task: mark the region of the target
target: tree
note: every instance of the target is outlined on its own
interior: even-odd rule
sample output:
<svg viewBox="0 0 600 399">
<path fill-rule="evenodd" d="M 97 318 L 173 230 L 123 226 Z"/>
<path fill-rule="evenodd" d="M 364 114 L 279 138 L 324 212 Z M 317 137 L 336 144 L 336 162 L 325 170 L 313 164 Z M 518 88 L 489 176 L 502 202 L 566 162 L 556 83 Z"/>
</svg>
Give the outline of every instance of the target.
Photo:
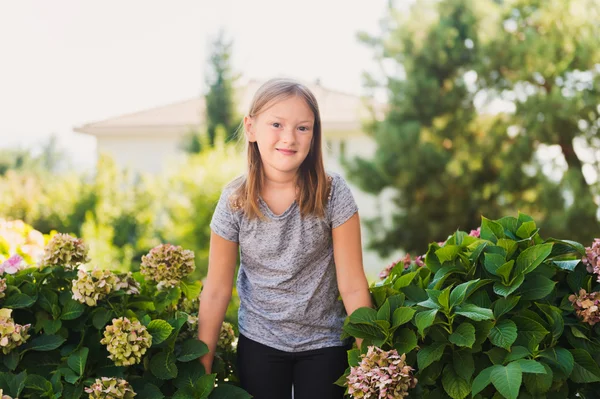
<svg viewBox="0 0 600 399">
<path fill-rule="evenodd" d="M 450 0 L 432 2 L 418 0 L 408 13 L 398 11 L 391 4 L 380 38 L 361 34 L 361 39 L 372 47 L 387 72 L 379 79 L 367 74 L 367 87 L 375 91 L 380 86 L 387 92 L 388 104 L 385 119 L 370 123 L 369 132 L 377 143 L 377 149 L 372 159 L 358 158 L 346 164 L 352 179 L 367 192 L 378 193 L 387 188 L 394 189 L 395 213 L 370 222 L 375 232 L 371 245 L 384 255 L 399 247 L 409 251 L 424 251 L 428 242 L 444 240 L 448 230 L 473 228 L 480 224 L 481 216 L 496 219 L 519 210 L 534 216 L 547 234 L 568 236 L 588 243 L 600 229 L 593 200 L 594 189 L 582 179 L 582 161 L 573 148 L 574 138 L 590 137 L 586 145 L 598 151 L 600 145 L 594 140 L 600 118 L 592 109 L 598 102 L 598 71 L 594 69 L 600 52 L 593 47 L 593 37 L 600 37 L 592 13 L 587 17 L 579 13 L 576 21 L 568 16 L 569 7 L 582 6 L 587 0 L 528 1 Z M 548 173 L 547 145 L 559 144 L 569 167 L 566 173 Z M 560 81 L 562 86 L 550 91 L 530 89 L 541 76 L 546 81 Z M 493 109 L 498 99 L 514 109 L 502 112 Z M 553 62 L 561 64 L 549 74 L 543 67 Z M 527 25 L 540 19 L 544 21 L 541 30 Z M 563 53 L 571 54 L 573 62 L 560 62 Z M 577 69 L 587 77 L 587 84 L 582 86 Z M 588 132 L 582 132 L 579 120 L 585 120 Z M 558 34 L 552 24 L 559 22 L 563 29 Z M 586 52 L 575 62 L 577 48 Z M 533 122 L 539 118 L 551 122 L 537 125 Z M 522 35 L 528 40 L 515 45 Z M 568 83 L 568 92 L 562 89 Z"/>
</svg>

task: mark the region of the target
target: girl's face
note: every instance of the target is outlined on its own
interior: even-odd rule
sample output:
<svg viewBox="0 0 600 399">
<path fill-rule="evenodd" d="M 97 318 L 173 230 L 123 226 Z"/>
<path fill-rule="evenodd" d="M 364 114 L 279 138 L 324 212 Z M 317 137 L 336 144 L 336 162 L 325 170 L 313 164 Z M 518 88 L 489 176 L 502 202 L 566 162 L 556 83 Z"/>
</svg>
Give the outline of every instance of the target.
<svg viewBox="0 0 600 399">
<path fill-rule="evenodd" d="M 295 174 L 300 166 L 307 156 L 311 148 L 313 137 L 314 115 L 304 99 L 298 96 L 291 96 L 272 105 L 255 117 L 245 117 L 244 122 L 248 140 L 257 143 L 265 171 L 268 176 Z"/>
</svg>

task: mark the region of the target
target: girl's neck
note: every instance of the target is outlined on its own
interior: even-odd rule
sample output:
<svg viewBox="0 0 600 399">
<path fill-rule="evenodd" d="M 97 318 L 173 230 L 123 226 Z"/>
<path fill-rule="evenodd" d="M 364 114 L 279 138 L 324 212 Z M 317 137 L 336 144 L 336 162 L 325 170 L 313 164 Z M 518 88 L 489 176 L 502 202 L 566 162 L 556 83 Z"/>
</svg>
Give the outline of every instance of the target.
<svg viewBox="0 0 600 399">
<path fill-rule="evenodd" d="M 264 189 L 277 191 L 282 190 L 291 189 L 295 189 L 297 181 L 297 174 L 270 174 L 265 173 L 264 178 Z"/>
</svg>

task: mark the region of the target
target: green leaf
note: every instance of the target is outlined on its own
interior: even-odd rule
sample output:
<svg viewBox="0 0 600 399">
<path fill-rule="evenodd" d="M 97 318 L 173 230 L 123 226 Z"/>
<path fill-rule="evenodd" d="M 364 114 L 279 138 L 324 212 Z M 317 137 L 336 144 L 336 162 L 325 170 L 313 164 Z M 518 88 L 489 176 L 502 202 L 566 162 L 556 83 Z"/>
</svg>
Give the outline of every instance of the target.
<svg viewBox="0 0 600 399">
<path fill-rule="evenodd" d="M 516 360 L 522 359 L 526 357 L 531 355 L 530 351 L 526 348 L 522 346 L 515 346 L 511 348 L 511 352 L 508 354 L 504 360 L 506 362 L 510 362 Z"/>
<path fill-rule="evenodd" d="M 360 354 L 360 350 L 358 349 L 354 349 L 347 351 L 348 365 L 351 367 L 355 367 L 359 364 L 361 359 Z"/>
<path fill-rule="evenodd" d="M 497 275 L 501 277 L 503 282 L 506 284 L 510 284 L 510 275 L 514 265 L 514 260 L 510 260 L 499 267 L 496 271 Z"/>
<path fill-rule="evenodd" d="M 400 354 L 404 354 L 408 353 L 417 347 L 417 338 L 414 332 L 407 328 L 396 331 L 394 338 L 394 344 L 393 346 Z"/>
<path fill-rule="evenodd" d="M 555 284 L 557 283 L 542 275 L 537 274 L 528 276 L 523 284 L 520 288 L 518 292 L 523 300 L 538 300 L 544 298 L 550 294 L 554 290 Z"/>
<path fill-rule="evenodd" d="M 445 346 L 446 348 L 446 343 L 440 342 L 434 342 L 429 345 L 422 348 L 417 354 L 417 361 L 419 370 L 421 371 L 430 365 L 434 362 L 440 360 L 444 352 Z"/>
<path fill-rule="evenodd" d="M 505 285 L 500 282 L 496 282 L 493 287 L 495 293 L 504 297 L 507 297 L 520 287 L 524 281 L 524 275 L 517 275 L 514 279 L 510 285 Z"/>
<path fill-rule="evenodd" d="M 152 346 L 159 344 L 166 340 L 170 335 L 173 329 L 173 328 L 167 321 L 159 319 L 151 321 L 147 327 L 148 331 L 152 336 Z"/>
<path fill-rule="evenodd" d="M 377 320 L 385 321 L 389 321 L 391 316 L 390 304 L 388 300 L 386 300 L 382 306 L 381 306 L 377 312 Z"/>
<path fill-rule="evenodd" d="M 555 347 L 543 350 L 539 355 L 542 359 L 546 359 L 552 367 L 553 366 L 557 370 L 559 370 L 564 376 L 564 378 L 568 378 L 571 374 L 574 368 L 574 358 L 572 354 L 567 349 L 560 347 Z"/>
<path fill-rule="evenodd" d="M 526 359 L 519 359 L 521 360 L 516 360 L 514 363 L 518 364 L 520 367 L 523 373 L 543 374 L 547 373 L 543 366 L 543 364 L 534 360 Z"/>
<path fill-rule="evenodd" d="M 499 238 L 505 238 L 504 229 L 501 224 L 486 218 L 482 216 L 482 222 L 481 227 L 480 238 L 486 240 L 491 241 L 496 244 Z"/>
<path fill-rule="evenodd" d="M 504 364 L 504 360 L 505 360 L 509 353 L 504 349 L 499 347 L 495 347 L 485 352 L 492 363 L 493 364 L 500 364 L 500 365 Z"/>
<path fill-rule="evenodd" d="M 18 351 L 19 350 L 14 349 L 4 356 L 3 354 L 3 363 L 9 370 L 14 371 L 17 367 L 19 363 L 20 357 Z"/>
<path fill-rule="evenodd" d="M 476 279 L 474 280 L 470 280 L 455 287 L 450 294 L 449 307 L 452 308 L 463 303 L 467 296 L 467 293 L 469 289 L 473 284 L 477 284 L 480 280 Z"/>
<path fill-rule="evenodd" d="M 600 382 L 600 368 L 588 352 L 582 349 L 572 349 L 570 351 L 573 356 L 574 361 L 574 365 L 572 373 L 570 377 L 571 380 L 576 383 L 587 383 Z"/>
<path fill-rule="evenodd" d="M 149 399 L 164 399 L 165 397 L 157 386 L 149 383 L 145 381 L 143 388 L 138 392 L 136 392 L 140 398 Z"/>
<path fill-rule="evenodd" d="M 6 374 L 10 394 L 15 397 L 19 397 L 21 393 L 25 386 L 25 382 L 27 377 L 27 371 L 23 371 L 18 374 Z"/>
<path fill-rule="evenodd" d="M 368 307 L 362 307 L 355 310 L 349 317 L 349 321 L 354 324 L 366 324 L 370 325 L 374 323 L 377 318 L 377 312 L 375 309 Z"/>
<path fill-rule="evenodd" d="M 512 345 L 515 341 L 517 337 L 517 327 L 513 321 L 504 319 L 497 322 L 488 335 L 491 343 L 496 346 L 509 350 Z"/>
<path fill-rule="evenodd" d="M 192 281 L 188 281 L 182 280 L 180 283 L 181 290 L 185 297 L 189 299 L 194 299 L 198 298 L 201 292 L 202 288 L 202 282 L 199 280 Z"/>
<path fill-rule="evenodd" d="M 45 310 L 49 313 L 53 314 L 53 305 L 58 305 L 58 295 L 53 291 L 48 288 L 43 287 L 40 291 L 38 300 L 38 304 Z"/>
<path fill-rule="evenodd" d="M 534 395 L 543 395 L 549 391 L 552 385 L 553 381 L 553 374 L 551 369 L 548 365 L 541 363 L 536 363 L 541 366 L 543 370 L 543 373 L 539 373 L 533 374 L 530 373 L 523 376 L 523 382 L 528 392 Z M 524 372 L 526 372 L 523 368 L 523 366 L 521 366 Z"/>
<path fill-rule="evenodd" d="M 178 361 L 183 362 L 187 362 L 198 358 L 204 355 L 209 352 L 207 345 L 197 339 L 189 339 L 184 342 L 182 346 L 181 353 L 177 358 Z"/>
<path fill-rule="evenodd" d="M 471 324 L 467 322 L 463 322 L 456 329 L 448 338 L 450 342 L 458 346 L 467 347 L 471 348 L 475 341 L 475 327 Z"/>
<path fill-rule="evenodd" d="M 520 227 L 518 228 L 516 232 L 516 236 L 519 238 L 524 239 L 531 237 L 533 233 L 537 230 L 537 227 L 534 221 L 527 221 L 529 222 L 522 223 Z"/>
<path fill-rule="evenodd" d="M 520 296 L 512 296 L 509 298 L 500 298 L 494 302 L 493 309 L 494 318 L 499 319 L 503 315 L 509 312 L 516 306 L 520 299 Z"/>
<path fill-rule="evenodd" d="M 449 286 L 441 292 L 438 298 L 438 302 L 443 309 L 448 310 L 449 310 L 449 301 L 451 286 Z"/>
<path fill-rule="evenodd" d="M 508 232 L 512 234 L 516 234 L 516 230 L 518 229 L 518 221 L 515 217 L 507 216 L 497 220 L 495 221 L 500 224 L 504 228 L 505 232 Z"/>
<path fill-rule="evenodd" d="M 416 311 L 412 308 L 406 307 L 400 307 L 395 310 L 393 314 L 393 322 L 392 326 L 397 327 L 411 321 Z"/>
<path fill-rule="evenodd" d="M 249 399 L 253 397 L 248 393 L 242 389 L 233 385 L 228 384 L 224 383 L 219 383 L 219 385 L 214 389 L 208 399 Z"/>
<path fill-rule="evenodd" d="M 158 378 L 162 380 L 167 380 L 172 379 L 177 377 L 178 371 L 173 353 L 171 352 L 160 352 L 152 357 L 150 361 L 150 369 L 153 375 Z"/>
<path fill-rule="evenodd" d="M 542 311 L 546 317 L 547 320 L 550 327 L 550 331 L 555 341 L 561 337 L 564 330 L 564 320 L 562 316 L 562 311 L 558 308 L 550 305 L 535 303 Z"/>
<path fill-rule="evenodd" d="M 506 259 L 503 255 L 495 253 L 484 253 L 484 265 L 487 271 L 492 274 L 498 276 L 498 272 L 497 271 L 502 265 L 506 263 Z"/>
<path fill-rule="evenodd" d="M 33 339 L 25 344 L 26 348 L 30 350 L 41 351 L 48 351 L 53 350 L 61 346 L 66 340 L 63 336 L 44 334 L 39 336 L 38 336 Z"/>
<path fill-rule="evenodd" d="M 469 382 L 474 373 L 475 369 L 473 356 L 472 352 L 466 349 L 453 351 L 453 364 L 455 371 L 459 376 Z"/>
<path fill-rule="evenodd" d="M 553 238 L 550 238 L 544 241 L 547 243 L 553 243 L 554 247 L 552 252 L 552 256 L 562 255 L 570 253 L 577 253 L 581 257 L 585 256 L 586 252 L 585 248 L 581 243 L 569 240 L 561 240 Z"/>
<path fill-rule="evenodd" d="M 424 330 L 432 325 L 435 319 L 437 313 L 437 309 L 431 309 L 433 310 L 424 311 L 420 312 L 415 315 L 415 323 L 421 336 L 424 337 Z"/>
<path fill-rule="evenodd" d="M 502 366 L 495 365 L 482 370 L 472 382 L 471 392 L 473 397 L 474 397 L 480 392 L 484 390 L 491 382 L 491 373 L 497 368 Z"/>
<path fill-rule="evenodd" d="M 504 239 L 498 239 L 497 245 L 505 249 L 506 253 L 506 259 L 510 259 L 511 257 L 518 247 L 518 246 L 517 242 L 511 239 L 502 238 Z"/>
<path fill-rule="evenodd" d="M 83 347 L 78 350 L 74 352 L 68 357 L 67 362 L 68 366 L 79 376 L 83 376 L 86 364 L 89 351 L 87 347 Z"/>
<path fill-rule="evenodd" d="M 490 377 L 492 383 L 499 393 L 508 399 L 517 399 L 522 381 L 522 372 L 520 366 L 514 362 L 504 366 L 498 366 L 492 370 Z"/>
<path fill-rule="evenodd" d="M 454 369 L 451 365 L 446 365 L 443 372 L 442 377 L 442 384 L 444 389 L 449 396 L 454 399 L 462 399 L 469 395 L 470 391 L 469 383 L 458 375 L 457 375 Z"/>
<path fill-rule="evenodd" d="M 515 273 L 518 275 L 524 275 L 531 272 L 541 264 L 550 254 L 552 250 L 552 244 L 548 243 L 533 246 L 526 249 L 518 256 L 516 264 Z"/>
<path fill-rule="evenodd" d="M 59 331 L 62 326 L 62 323 L 60 319 L 56 320 L 54 320 L 48 319 L 43 322 L 43 328 L 45 333 L 50 335 L 54 334 Z"/>
<path fill-rule="evenodd" d="M 15 309 L 22 308 L 26 308 L 30 307 L 35 303 L 37 299 L 36 297 L 32 297 L 24 293 L 15 293 L 6 298 L 2 306 L 5 308 Z"/>
<path fill-rule="evenodd" d="M 449 245 L 447 244 L 435 251 L 435 254 L 441 263 L 454 261 L 458 255 L 460 251 L 460 247 L 456 245 Z"/>
<path fill-rule="evenodd" d="M 110 320 L 112 316 L 112 311 L 104 308 L 97 308 L 94 312 L 92 319 L 92 323 L 95 328 L 99 330 L 103 330 L 105 326 Z"/>
<path fill-rule="evenodd" d="M 461 315 L 475 321 L 489 320 L 494 318 L 493 313 L 490 309 L 481 308 L 475 305 L 471 304 L 465 304 L 455 309 L 455 314 Z"/>
<path fill-rule="evenodd" d="M 538 322 L 530 318 L 522 316 L 515 316 L 511 319 L 516 323 L 519 334 L 515 342 L 518 346 L 524 346 L 530 349 L 534 349 L 544 338 L 549 332 Z"/>
<path fill-rule="evenodd" d="M 52 390 L 52 384 L 48 380 L 43 377 L 39 375 L 33 374 L 29 374 L 31 375 L 27 375 L 25 382 L 25 388 L 30 389 L 37 391 L 46 392 Z"/>
<path fill-rule="evenodd" d="M 581 263 L 580 259 L 576 260 L 572 260 L 556 261 L 552 261 L 553 264 L 559 268 L 563 270 L 572 271 L 574 271 L 577 266 Z"/>
<path fill-rule="evenodd" d="M 195 394 L 200 398 L 208 398 L 208 395 L 213 391 L 215 384 L 216 374 L 209 374 L 201 376 L 195 384 L 194 389 Z"/>
<path fill-rule="evenodd" d="M 81 316 L 86 310 L 86 306 L 77 301 L 72 299 L 68 299 L 63 307 L 62 313 L 60 317 L 63 320 L 73 320 Z"/>
<path fill-rule="evenodd" d="M 402 288 L 409 286 L 418 273 L 418 271 L 413 271 L 415 272 L 410 272 L 403 275 L 398 278 L 394 283 L 394 287 L 396 290 L 400 290 Z"/>
</svg>

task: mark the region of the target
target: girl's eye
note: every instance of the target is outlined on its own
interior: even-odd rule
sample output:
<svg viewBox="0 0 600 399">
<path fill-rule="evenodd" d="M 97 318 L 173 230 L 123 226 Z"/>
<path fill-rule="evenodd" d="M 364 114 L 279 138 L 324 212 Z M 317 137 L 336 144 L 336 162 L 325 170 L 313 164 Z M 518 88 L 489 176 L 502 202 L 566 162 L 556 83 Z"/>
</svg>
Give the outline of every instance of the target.
<svg viewBox="0 0 600 399">
<path fill-rule="evenodd" d="M 272 123 L 272 126 L 276 128 L 282 127 L 281 126 L 281 124 L 277 122 L 273 122 L 275 123 Z"/>
<path fill-rule="evenodd" d="M 302 126 L 298 128 L 303 132 L 305 132 L 309 131 L 309 128 L 305 126 Z"/>
</svg>

